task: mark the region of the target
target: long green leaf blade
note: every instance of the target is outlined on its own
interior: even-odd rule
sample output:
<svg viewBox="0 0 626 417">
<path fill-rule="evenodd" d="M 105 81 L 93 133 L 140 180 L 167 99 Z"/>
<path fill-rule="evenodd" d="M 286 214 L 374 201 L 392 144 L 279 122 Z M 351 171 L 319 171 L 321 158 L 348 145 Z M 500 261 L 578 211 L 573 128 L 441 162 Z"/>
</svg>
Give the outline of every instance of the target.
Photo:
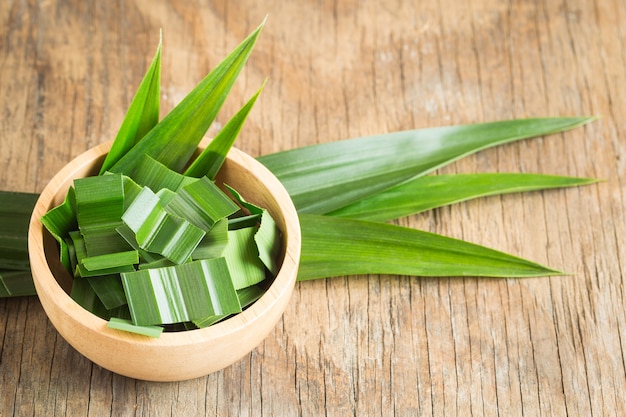
<svg viewBox="0 0 626 417">
<path fill-rule="evenodd" d="M 148 70 L 144 76 L 133 99 L 111 148 L 100 170 L 101 175 L 116 163 L 148 132 L 158 123 L 160 106 L 160 85 L 161 63 L 162 37 L 161 37 L 153 60 Z"/>
<path fill-rule="evenodd" d="M 184 173 L 186 176 L 197 177 L 206 176 L 211 179 L 214 179 L 226 158 L 229 151 L 233 145 L 259 95 L 265 86 L 265 82 L 253 96 L 227 123 L 216 136 L 202 152 L 192 163 Z"/>
<path fill-rule="evenodd" d="M 131 176 L 136 162 L 142 155 L 147 155 L 162 163 L 171 169 L 180 172 L 187 163 L 216 116 L 241 70 L 246 62 L 263 27 L 264 22 L 237 47 L 186 96 L 181 103 L 177 106 L 122 158 L 110 170 Z"/>
<path fill-rule="evenodd" d="M 329 213 L 329 215 L 372 221 L 386 221 L 475 198 L 505 194 L 584 185 L 595 183 L 596 179 L 537 174 L 515 173 L 486 173 L 476 174 L 437 175 L 418 177 Z"/>
<path fill-rule="evenodd" d="M 299 281 L 344 275 L 375 274 L 389 274 L 419 276 L 472 276 L 495 277 L 528 277 L 556 275 L 560 272 L 520 258 L 474 244 L 423 231 L 388 224 L 326 216 L 302 214 L 300 218 L 302 237 L 302 251 L 298 277 Z"/>
<path fill-rule="evenodd" d="M 29 223 L 33 209 L 38 198 L 37 194 L 11 192 L 0 192 L 0 269 L 12 269 L 29 271 L 29 263 L 27 241 Z"/>
<path fill-rule="evenodd" d="M 577 127 L 594 120 L 591 116 L 565 118 L 544 118 L 503 121 L 489 123 L 421 129 L 360 138 L 309 146 L 259 157 L 258 159 L 276 175 L 289 192 L 299 213 L 324 214 L 396 185 L 411 178 L 425 174 L 470 154 L 490 147 L 522 139 L 559 132 Z"/>
</svg>

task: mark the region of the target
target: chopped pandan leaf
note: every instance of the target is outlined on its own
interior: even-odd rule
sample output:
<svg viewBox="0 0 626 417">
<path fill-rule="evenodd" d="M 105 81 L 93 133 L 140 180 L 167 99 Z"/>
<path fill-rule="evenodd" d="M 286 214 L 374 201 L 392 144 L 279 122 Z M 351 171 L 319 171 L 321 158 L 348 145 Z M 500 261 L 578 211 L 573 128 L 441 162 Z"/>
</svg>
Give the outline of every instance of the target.
<svg viewBox="0 0 626 417">
<path fill-rule="evenodd" d="M 209 144 L 191 164 L 184 173 L 187 176 L 195 177 L 199 178 L 205 176 L 212 180 L 214 179 L 226 158 L 240 131 L 248 115 L 260 93 L 264 88 L 266 81 L 263 84 L 250 100 L 232 117 Z"/>
<path fill-rule="evenodd" d="M 75 276 L 83 277 L 88 277 L 108 275 L 117 273 L 134 271 L 133 265 L 124 265 L 95 270 L 88 270 L 83 264 L 84 260 L 89 258 L 83 236 L 80 232 L 74 231 L 69 233 L 70 238 L 71 238 L 76 256 L 77 265 L 75 271 L 73 271 Z"/>
<path fill-rule="evenodd" d="M 0 298 L 7 297 L 11 297 L 36 295 L 36 292 L 30 271 L 0 270 Z"/>
<path fill-rule="evenodd" d="M 134 325 L 152 325 L 184 322 L 214 315 L 231 314 L 242 311 L 224 257 L 215 259 L 201 260 L 165 268 L 143 270 L 131 273 L 122 274 L 122 280 Z"/>
<path fill-rule="evenodd" d="M 228 230 L 235 230 L 243 228 L 252 227 L 257 227 L 261 220 L 261 214 L 251 214 L 253 215 L 248 215 L 237 217 L 232 217 L 228 219 Z"/>
<path fill-rule="evenodd" d="M 259 257 L 270 272 L 275 276 L 277 275 L 280 267 L 278 263 L 278 259 L 280 255 L 281 245 L 281 233 L 273 218 L 267 210 L 264 210 L 261 219 L 259 228 L 254 237 L 254 240 L 258 249 Z"/>
<path fill-rule="evenodd" d="M 107 254 L 83 258 L 81 262 L 86 269 L 90 271 L 94 271 L 119 267 L 138 264 L 139 262 L 139 256 L 138 251 L 132 250 L 132 251 L 109 253 Z"/>
<path fill-rule="evenodd" d="M 159 197 L 146 187 L 141 192 L 122 217 L 123 222 L 134 232 L 136 241 L 140 248 L 146 251 L 162 255 L 177 264 L 189 260 L 193 252 L 206 233 L 185 220 L 166 212 L 160 203 Z"/>
<path fill-rule="evenodd" d="M 265 270 L 265 266 L 259 257 L 254 238 L 257 228 L 253 227 L 228 231 L 229 241 L 224 253 L 232 278 L 234 286 L 238 290 L 258 283 L 264 280 L 266 276 Z"/>
<path fill-rule="evenodd" d="M 187 163 L 211 125 L 251 52 L 265 22 L 264 22 L 238 46 L 187 95 L 170 113 L 149 132 L 111 168 L 111 171 L 122 173 L 131 177 L 137 163 L 143 155 L 148 155 L 175 171 L 180 172 Z"/>
<path fill-rule="evenodd" d="M 197 181 L 197 178 L 187 177 L 169 168 L 148 155 L 144 155 L 140 160 L 134 170 L 132 178 L 138 185 L 148 187 L 155 192 L 166 189 L 176 192 L 182 187 Z"/>
<path fill-rule="evenodd" d="M 260 207 L 245 200 L 241 194 L 237 190 L 226 184 L 223 184 L 226 188 L 233 196 L 238 203 L 252 214 L 256 214 L 261 215 L 264 209 Z"/>
<path fill-rule="evenodd" d="M 237 294 L 242 310 L 249 306 L 261 297 L 266 291 L 257 285 L 252 286 L 248 287 L 237 290 Z M 232 315 L 226 314 L 224 315 L 215 315 L 204 318 L 203 319 L 193 320 L 193 324 L 198 328 L 203 328 L 208 327 Z"/>
<path fill-rule="evenodd" d="M 161 36 L 156 53 L 150 66 L 143 78 L 133 99 L 111 148 L 101 168 L 100 174 L 102 174 L 121 159 L 138 141 L 158 123 L 160 103 L 160 82 L 162 38 Z"/>
<path fill-rule="evenodd" d="M 119 274 L 85 278 L 85 280 L 89 283 L 99 299 L 107 310 L 112 310 L 124 305 L 128 303 L 127 302 Z"/>
<path fill-rule="evenodd" d="M 78 229 L 76 209 L 75 191 L 73 187 L 70 187 L 63 203 L 60 205 L 50 210 L 40 218 L 43 225 L 60 244 L 66 236 L 67 237 L 70 231 Z"/>
<path fill-rule="evenodd" d="M 174 214 L 190 222 L 199 228 L 205 231 L 209 231 L 218 220 L 225 218 L 236 212 L 239 208 L 231 199 L 226 196 L 222 190 L 206 177 L 202 177 L 194 182 L 183 187 L 178 191 L 175 197 L 170 200 L 165 209 L 169 212 Z"/>
<path fill-rule="evenodd" d="M 123 180 L 124 192 L 124 210 L 125 212 L 135 199 L 140 193 L 142 191 L 143 187 L 139 185 L 132 179 L 126 176 L 122 176 Z"/>
<path fill-rule="evenodd" d="M 228 219 L 222 219 L 217 222 L 207 233 L 192 254 L 192 259 L 196 260 L 201 259 L 207 259 L 211 258 L 222 257 L 225 249 L 228 244 L 228 233 L 229 223 Z"/>
<path fill-rule="evenodd" d="M 93 314 L 108 321 L 110 313 L 109 312 L 98 297 L 92 287 L 86 279 L 74 279 L 73 282 L 70 294 L 71 298 L 82 307 Z"/>
<path fill-rule="evenodd" d="M 78 225 L 80 229 L 99 228 L 107 224 L 117 224 L 124 211 L 124 181 L 121 175 L 110 175 L 80 178 L 74 181 Z"/>
<path fill-rule="evenodd" d="M 140 326 L 134 325 L 132 321 L 120 318 L 115 317 L 111 317 L 108 322 L 107 325 L 108 328 L 115 329 L 137 334 L 154 338 L 159 338 L 164 330 L 162 326 Z"/>
</svg>

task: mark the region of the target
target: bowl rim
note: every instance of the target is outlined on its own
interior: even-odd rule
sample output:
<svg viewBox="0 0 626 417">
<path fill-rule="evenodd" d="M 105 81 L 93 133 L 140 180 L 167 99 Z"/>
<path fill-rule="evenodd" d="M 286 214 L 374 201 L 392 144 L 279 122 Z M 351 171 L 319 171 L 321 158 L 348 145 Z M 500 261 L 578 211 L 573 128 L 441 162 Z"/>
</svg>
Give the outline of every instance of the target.
<svg viewBox="0 0 626 417">
<path fill-rule="evenodd" d="M 253 157 L 232 146 L 227 158 L 233 163 L 240 165 L 249 171 L 252 164 L 255 176 L 263 175 L 263 184 L 272 190 L 271 194 L 280 208 L 285 218 L 286 230 L 282 230 L 285 245 L 283 262 L 272 284 L 258 300 L 243 311 L 227 319 L 205 328 L 176 332 L 163 332 L 159 338 L 152 338 L 124 331 L 108 328 L 107 321 L 84 309 L 73 300 L 60 285 L 49 267 L 44 250 L 44 236 L 45 230 L 40 219 L 47 211 L 68 178 L 78 178 L 77 174 L 86 164 L 106 154 L 111 146 L 112 140 L 91 148 L 79 155 L 61 169 L 45 187 L 36 203 L 29 225 L 28 244 L 34 283 L 38 294 L 45 291 L 60 308 L 64 309 L 83 325 L 93 328 L 104 336 L 123 342 L 146 344 L 153 346 L 182 346 L 225 337 L 253 324 L 272 308 L 272 304 L 284 297 L 289 297 L 295 285 L 301 250 L 301 233 L 296 209 L 287 191 L 273 173 Z M 207 145 L 205 140 L 198 147 L 199 151 Z"/>
</svg>

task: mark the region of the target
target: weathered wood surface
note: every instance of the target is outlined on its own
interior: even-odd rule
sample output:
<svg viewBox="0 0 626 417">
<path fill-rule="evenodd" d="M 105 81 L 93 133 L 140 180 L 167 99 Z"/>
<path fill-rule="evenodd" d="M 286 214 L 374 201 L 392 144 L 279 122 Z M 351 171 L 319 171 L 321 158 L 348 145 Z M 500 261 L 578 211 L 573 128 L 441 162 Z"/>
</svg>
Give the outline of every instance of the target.
<svg viewBox="0 0 626 417">
<path fill-rule="evenodd" d="M 5 190 L 38 192 L 61 166 L 86 149 L 113 137 L 163 31 L 163 111 L 167 111 L 269 13 L 269 20 L 248 65 L 217 122 L 222 123 L 269 77 L 269 81 L 237 144 L 254 156 L 302 145 L 404 129 L 532 116 L 599 115 L 602 120 L 569 133 L 513 144 L 480 153 L 446 168 L 444 172 L 519 171 L 600 177 L 607 182 L 583 188 L 477 200 L 406 219 L 400 223 L 476 242 L 572 272 L 572 276 L 522 280 L 464 279 L 424 279 L 389 276 L 351 277 L 299 284 L 284 318 L 261 346 L 234 366 L 205 378 L 179 383 L 150 383 L 119 377 L 92 364 L 73 350 L 49 324 L 36 297 L 0 300 L 0 416 L 131 416 L 194 415 L 251 416 L 433 415 L 626 416 L 625 228 L 626 66 L 626 4 L 621 0 L 522 0 L 350 1 L 147 1 L 10 0 L 0 2 L 0 185 Z"/>
</svg>

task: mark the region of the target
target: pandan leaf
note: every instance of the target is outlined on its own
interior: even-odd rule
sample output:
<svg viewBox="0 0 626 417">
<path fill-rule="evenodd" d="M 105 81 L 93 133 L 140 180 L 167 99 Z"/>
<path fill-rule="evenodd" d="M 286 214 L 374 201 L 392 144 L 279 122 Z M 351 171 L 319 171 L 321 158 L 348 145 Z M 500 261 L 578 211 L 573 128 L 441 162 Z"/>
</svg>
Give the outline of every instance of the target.
<svg viewBox="0 0 626 417">
<path fill-rule="evenodd" d="M 176 107 L 113 166 L 109 170 L 133 177 L 132 173 L 137 163 L 143 155 L 148 155 L 173 170 L 180 172 L 187 163 L 203 137 L 214 120 L 236 79 L 247 60 L 263 27 L 264 22 L 237 47 L 184 98 Z"/>
<path fill-rule="evenodd" d="M 265 267 L 259 256 L 255 243 L 254 238 L 257 228 L 253 227 L 228 231 L 228 239 L 229 241 L 224 253 L 235 289 L 238 290 L 259 283 L 265 279 Z"/>
<path fill-rule="evenodd" d="M 155 192 L 163 190 L 168 190 L 176 192 L 181 188 L 198 180 L 198 179 L 185 176 L 177 172 L 170 169 L 150 156 L 144 155 L 138 163 L 133 173 L 133 181 L 141 186 L 147 186 Z"/>
<path fill-rule="evenodd" d="M 187 221 L 169 213 L 163 208 L 157 195 L 146 186 L 122 216 L 122 220 L 127 227 L 135 233 L 135 239 L 139 247 L 146 251 L 161 255 L 178 264 L 185 262 L 190 259 L 191 255 L 206 233 Z"/>
<path fill-rule="evenodd" d="M 138 326 L 133 324 L 131 320 L 124 319 L 115 317 L 111 317 L 108 322 L 107 325 L 108 328 L 115 329 L 137 334 L 154 338 L 159 338 L 162 333 L 164 328 L 160 326 Z"/>
<path fill-rule="evenodd" d="M 386 221 L 475 198 L 505 194 L 584 185 L 595 183 L 596 179 L 556 176 L 552 175 L 505 173 L 486 173 L 476 174 L 437 175 L 418 177 L 329 213 L 328 215 L 374 221 Z"/>
<path fill-rule="evenodd" d="M 144 76 L 132 101 L 116 137 L 107 156 L 100 170 L 100 174 L 104 173 L 116 163 L 149 131 L 158 123 L 160 104 L 160 81 L 161 65 L 162 33 L 161 35 L 156 53 L 148 70 Z"/>
<path fill-rule="evenodd" d="M 452 276 L 513 277 L 529 277 L 555 275 L 562 273 L 535 263 L 471 243 L 427 232 L 389 224 L 327 216 L 301 214 L 300 219 L 302 235 L 302 249 L 298 277 L 300 281 L 334 276 L 366 274 L 389 274 L 419 276 Z"/>
<path fill-rule="evenodd" d="M 119 273 L 99 277 L 91 277 L 85 279 L 89 284 L 106 309 L 108 310 L 112 310 L 127 304 L 127 302 Z"/>
<path fill-rule="evenodd" d="M 275 276 L 277 275 L 280 267 L 278 263 L 281 246 L 281 233 L 273 218 L 267 210 L 264 210 L 261 219 L 259 228 L 254 236 L 254 240 L 258 249 L 259 257 L 268 270 Z"/>
<path fill-rule="evenodd" d="M 122 274 L 122 281 L 134 325 L 150 325 L 176 323 L 189 321 L 214 315 L 231 314 L 242 311 L 224 258 L 215 259 L 201 260 L 165 268 L 143 270 L 131 273 Z"/>
<path fill-rule="evenodd" d="M 188 221 L 200 229 L 205 231 L 209 231 L 217 221 L 226 218 L 240 209 L 230 198 L 229 199 L 219 187 L 206 177 L 202 177 L 180 189 L 174 198 L 171 199 L 165 207 L 167 211 Z"/>
<path fill-rule="evenodd" d="M 36 194 L 11 192 L 0 192 L 0 270 L 5 269 L 24 271 L 30 271 L 29 264 L 27 238 L 27 233 L 32 212 L 38 197 Z"/>
<path fill-rule="evenodd" d="M 0 298 L 9 297 L 28 296 L 37 294 L 36 292 L 30 271 L 0 270 Z"/>
<path fill-rule="evenodd" d="M 288 191 L 300 213 L 325 214 L 372 195 L 417 176 L 423 175 L 470 154 L 491 147 L 522 139 L 559 132 L 577 127 L 595 119 L 590 117 L 572 117 L 568 118 L 547 118 L 512 120 L 480 124 L 430 128 L 365 137 L 309 146 L 259 157 L 258 159 L 276 175 Z"/>
<path fill-rule="evenodd" d="M 187 169 L 184 174 L 193 177 L 198 177 L 206 176 L 211 179 L 214 179 L 226 158 L 227 155 L 235 141 L 249 113 L 265 85 L 265 80 L 263 84 L 260 88 L 246 104 L 227 123 L 216 136 Z"/>
</svg>

